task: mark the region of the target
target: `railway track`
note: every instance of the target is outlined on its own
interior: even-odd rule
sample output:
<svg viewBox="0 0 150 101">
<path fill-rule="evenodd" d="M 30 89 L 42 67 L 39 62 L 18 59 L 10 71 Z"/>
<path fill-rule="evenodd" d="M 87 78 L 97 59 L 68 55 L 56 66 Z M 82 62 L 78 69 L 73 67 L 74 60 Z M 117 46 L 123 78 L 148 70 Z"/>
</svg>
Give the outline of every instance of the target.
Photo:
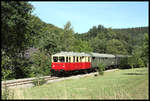
<svg viewBox="0 0 150 101">
<path fill-rule="evenodd" d="M 27 79 L 22 79 L 12 80 L 2 81 L 2 87 L 6 86 L 7 87 L 17 87 L 21 85 L 25 85 L 23 86 L 28 85 L 33 86 L 32 82 L 34 82 L 32 81 L 38 78 L 25 78 Z M 41 77 L 39 78 L 44 78 L 46 81 L 59 79 L 59 77 L 43 76 L 45 77 Z"/>
<path fill-rule="evenodd" d="M 12 80 L 2 81 L 2 85 L 1 83 L 2 87 L 6 87 L 4 86 L 9 87 L 23 87 L 30 86 L 30 87 L 34 86 L 32 82 L 34 82 L 32 81 L 38 78 L 25 78 L 27 79 L 22 79 Z M 75 78 L 83 77 L 92 75 L 97 74 L 99 73 L 97 72 L 92 73 L 94 72 L 87 74 L 82 74 L 66 77 L 55 77 L 47 76 L 41 77 L 39 78 L 44 78 L 47 82 L 46 83 L 54 82 L 68 79 Z M 112 70 L 108 70 L 104 72 L 106 72 L 118 70 L 119 69 L 116 69 Z"/>
</svg>

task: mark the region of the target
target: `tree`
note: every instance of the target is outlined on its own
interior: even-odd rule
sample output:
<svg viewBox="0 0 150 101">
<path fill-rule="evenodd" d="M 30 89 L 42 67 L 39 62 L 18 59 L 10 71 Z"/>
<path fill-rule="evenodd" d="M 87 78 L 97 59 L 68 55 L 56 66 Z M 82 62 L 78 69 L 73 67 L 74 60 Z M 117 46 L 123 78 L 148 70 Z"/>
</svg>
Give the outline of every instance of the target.
<svg viewBox="0 0 150 101">
<path fill-rule="evenodd" d="M 1 48 L 2 58 L 4 63 L 1 64 L 2 70 L 6 72 L 2 72 L 3 76 L 8 72 L 11 71 L 7 76 L 9 79 L 9 77 L 13 78 L 16 77 L 18 69 L 19 70 L 21 70 L 25 72 L 24 68 L 19 67 L 20 64 L 24 65 L 23 60 L 23 56 L 22 58 L 25 49 L 30 45 L 30 41 L 32 38 L 32 32 L 33 34 L 31 27 L 29 23 L 33 6 L 27 2 L 6 1 L 2 1 L 1 8 L 1 19 L 2 25 L 1 29 L 2 35 L 2 50 Z M 22 73 L 20 76 L 23 75 Z M 18 60 L 19 58 L 19 62 Z"/>
<path fill-rule="evenodd" d="M 91 47 L 93 48 L 93 52 L 102 53 L 106 53 L 106 40 L 105 39 L 101 39 L 101 40 L 97 37 L 91 40 Z"/>
<path fill-rule="evenodd" d="M 16 54 L 17 54 L 25 50 L 25 49 L 29 44 L 31 38 L 32 30 L 30 27 L 29 23 L 30 17 L 33 7 L 27 2 L 18 2 L 14 1 L 6 2 L 3 1 L 1 5 L 1 18 L 2 26 L 1 30 L 2 34 L 2 51 L 3 49 L 6 53 L 7 54 L 12 56 L 16 56 Z"/>
<path fill-rule="evenodd" d="M 146 32 L 144 35 L 144 42 L 142 48 L 143 49 L 142 52 L 143 59 L 145 66 L 147 64 L 148 67 L 149 59 L 149 41 L 148 34 Z"/>
<path fill-rule="evenodd" d="M 116 39 L 111 39 L 113 40 L 109 40 L 107 43 L 107 53 L 114 54 L 125 54 L 123 55 L 127 54 L 127 52 L 122 42 Z"/>
<path fill-rule="evenodd" d="M 64 51 L 72 51 L 73 49 L 74 40 L 75 40 L 73 28 L 72 29 L 71 24 L 69 21 L 64 25 L 64 29 L 60 36 L 61 41 L 60 39 L 61 50 Z"/>
<path fill-rule="evenodd" d="M 59 33 L 57 33 L 50 29 L 49 26 L 45 26 L 47 27 L 42 28 L 43 30 L 41 35 L 39 35 L 40 37 L 38 40 L 38 42 L 37 47 L 42 50 L 45 50 L 48 54 L 49 52 L 49 55 L 53 54 L 60 51 L 61 49 L 61 47 L 59 46 L 60 42 L 59 44 L 60 40 L 60 36 Z"/>
<path fill-rule="evenodd" d="M 133 50 L 132 55 L 129 59 L 128 61 L 129 65 L 133 68 L 135 67 L 139 67 L 143 66 L 143 60 L 140 58 L 142 58 L 141 53 L 142 55 L 142 47 L 138 46 L 135 46 Z"/>
<path fill-rule="evenodd" d="M 31 29 L 32 29 L 34 33 L 32 37 L 31 43 L 31 47 L 35 47 L 38 48 L 40 43 L 39 39 L 40 41 L 41 39 L 43 36 L 41 36 L 45 34 L 42 32 L 46 31 L 43 29 L 48 26 L 47 25 L 45 22 L 41 21 L 42 20 L 38 17 L 34 15 L 31 15 L 30 21 L 29 24 L 31 25 Z"/>
<path fill-rule="evenodd" d="M 76 38 L 74 43 L 73 47 L 74 45 L 73 50 L 75 52 L 92 52 L 93 50 L 89 43 L 90 42 L 80 40 L 80 38 L 78 41 Z"/>
<path fill-rule="evenodd" d="M 49 63 L 51 63 L 51 59 L 50 58 L 46 53 L 44 50 L 42 50 L 37 52 L 33 54 L 32 55 L 31 60 L 33 63 L 33 64 L 30 69 L 31 73 L 30 71 L 30 76 L 34 77 L 40 75 L 45 75 L 45 76 L 50 74 L 50 70 L 49 72 L 51 64 Z"/>
</svg>

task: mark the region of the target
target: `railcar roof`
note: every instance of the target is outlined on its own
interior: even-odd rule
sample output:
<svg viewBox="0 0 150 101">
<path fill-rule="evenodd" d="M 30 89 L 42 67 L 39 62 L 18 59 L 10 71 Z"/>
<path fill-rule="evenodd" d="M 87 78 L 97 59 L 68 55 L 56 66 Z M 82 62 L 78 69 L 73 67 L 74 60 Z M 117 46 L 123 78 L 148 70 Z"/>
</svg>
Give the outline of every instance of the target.
<svg viewBox="0 0 150 101">
<path fill-rule="evenodd" d="M 132 56 L 126 55 L 118 55 L 118 54 L 114 56 L 119 57 L 130 57 Z"/>
<path fill-rule="evenodd" d="M 115 58 L 115 55 L 110 54 L 106 54 L 94 53 L 90 53 L 92 57 L 104 57 Z"/>
<path fill-rule="evenodd" d="M 62 52 L 54 54 L 53 56 L 86 56 L 99 57 L 106 57 L 110 58 L 121 57 L 132 57 L 128 55 L 118 55 L 120 54 L 117 55 L 107 54 L 95 53 L 91 52 L 93 53 L 89 53 L 81 52 L 82 53 L 76 52 L 63 52 L 62 50 Z"/>
<path fill-rule="evenodd" d="M 57 53 L 52 56 L 91 56 L 89 54 L 82 52 L 81 53 L 75 52 L 59 52 L 61 53 Z"/>
</svg>

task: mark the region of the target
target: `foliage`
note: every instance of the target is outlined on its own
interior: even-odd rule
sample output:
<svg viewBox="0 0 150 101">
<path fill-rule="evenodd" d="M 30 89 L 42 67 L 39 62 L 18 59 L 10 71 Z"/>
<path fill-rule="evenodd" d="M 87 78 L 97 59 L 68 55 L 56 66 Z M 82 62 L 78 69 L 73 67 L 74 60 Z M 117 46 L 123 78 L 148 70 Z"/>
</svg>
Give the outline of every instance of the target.
<svg viewBox="0 0 150 101">
<path fill-rule="evenodd" d="M 74 40 L 75 40 L 73 28 L 72 29 L 71 23 L 69 20 L 64 26 L 63 32 L 61 33 L 60 38 L 61 39 L 60 42 L 61 47 L 61 51 L 72 51 L 73 50 Z"/>
<path fill-rule="evenodd" d="M 73 50 L 75 52 L 92 52 L 92 47 L 90 46 L 88 41 L 82 41 L 80 38 L 79 40 L 75 39 Z"/>
<path fill-rule="evenodd" d="M 133 68 L 137 66 L 137 58 L 136 60 L 134 56 L 133 56 L 129 58 L 128 61 L 129 66 L 133 69 Z"/>
<path fill-rule="evenodd" d="M 6 55 L 4 51 L 1 50 L 2 55 L 1 53 L 2 57 L 0 58 L 2 59 L 1 63 L 2 73 L 2 80 L 8 79 L 11 78 L 12 71 L 11 66 L 12 68 L 12 61 L 9 56 Z"/>
<path fill-rule="evenodd" d="M 2 99 L 5 100 L 10 99 L 14 99 L 14 94 L 13 90 L 10 90 L 6 84 L 1 88 L 3 89 L 1 89 L 2 91 Z M 3 81 L 6 83 L 5 79 L 6 80 L 5 78 L 4 78 Z"/>
<path fill-rule="evenodd" d="M 135 63 L 134 59 L 135 60 L 133 57 L 125 57 L 120 59 L 120 63 L 119 68 L 122 69 L 128 69 L 132 67 L 133 67 L 133 66 Z"/>
<path fill-rule="evenodd" d="M 49 30 L 49 27 L 45 27 L 44 32 L 43 30 L 43 35 L 42 36 L 39 40 L 40 44 L 39 42 L 38 46 L 39 44 L 38 48 L 44 50 L 49 54 L 50 54 L 50 55 L 60 51 L 59 42 L 59 35 L 58 35 L 55 33 Z"/>
<path fill-rule="evenodd" d="M 109 53 L 123 54 L 127 54 L 131 55 L 134 50 L 134 47 L 138 46 L 142 46 L 144 37 L 144 33 L 148 33 L 148 27 L 138 27 L 134 28 L 118 29 L 105 28 L 101 25 L 98 25 L 98 27 L 94 26 L 86 33 L 78 34 L 75 35 L 77 39 L 85 40 L 90 42 L 94 52 L 103 53 Z M 120 46 L 117 46 L 118 45 Z"/>
<path fill-rule="evenodd" d="M 30 70 L 31 72 L 31 76 L 34 76 L 32 77 L 39 75 L 49 75 L 50 73 L 49 69 L 50 71 L 51 60 L 49 56 L 48 56 L 44 50 L 40 50 L 42 51 L 39 51 L 33 54 L 31 58 L 31 60 L 33 63 Z"/>
<path fill-rule="evenodd" d="M 23 51 L 29 45 L 32 33 L 32 29 L 30 29 L 29 20 L 30 22 L 30 17 L 33 7 L 27 2 L 20 2 L 12 1 L 8 2 L 6 1 L 2 1 L 1 8 L 1 19 L 2 25 L 1 29 L 2 35 L 2 50 L 6 52 L 6 54 L 13 56 L 14 56 Z"/>
<path fill-rule="evenodd" d="M 147 65 L 149 61 L 149 41 L 148 34 L 146 32 L 144 35 L 144 42 L 142 47 L 143 49 L 141 55 L 142 55 L 142 59 L 145 65 Z"/>
<path fill-rule="evenodd" d="M 100 63 L 98 66 L 98 71 L 100 75 L 104 75 L 104 71 L 106 66 L 104 63 Z"/>
<path fill-rule="evenodd" d="M 21 57 L 22 58 L 18 58 L 14 59 L 13 64 L 13 66 L 15 66 L 13 70 L 14 77 L 17 79 L 22 78 L 31 77 L 29 75 L 31 71 L 30 70 L 31 65 L 29 60 Z"/>
<path fill-rule="evenodd" d="M 144 62 L 140 57 L 138 60 L 138 66 L 141 67 L 145 67 Z"/>
<path fill-rule="evenodd" d="M 96 37 L 97 38 L 91 39 L 90 44 L 91 42 L 91 47 L 93 48 L 93 52 L 102 53 L 106 53 L 106 40 L 105 39 L 101 39 L 101 40 Z"/>
<path fill-rule="evenodd" d="M 2 52 L 2 65 L 1 63 L 2 71 L 2 80 L 7 79 L 13 79 L 22 78 L 29 77 L 30 70 L 29 66 L 30 67 L 29 61 L 26 59 L 22 57 L 15 57 L 12 59 L 5 54 L 5 52 Z"/>
<path fill-rule="evenodd" d="M 113 40 L 109 40 L 107 43 L 107 52 L 111 54 L 120 54 L 124 55 L 128 53 L 127 52 L 122 42 L 116 39 L 111 39 Z"/>
<path fill-rule="evenodd" d="M 146 60 L 147 60 L 145 56 L 143 55 L 143 51 L 144 52 L 142 47 L 138 46 L 134 47 L 134 49 L 132 53 L 132 57 L 128 60 L 128 62 L 132 68 L 135 67 L 145 67 L 146 66 L 145 61 Z"/>
<path fill-rule="evenodd" d="M 32 46 L 36 48 L 38 48 L 44 50 L 50 54 L 53 54 L 60 51 L 61 50 L 60 39 L 60 37 L 61 39 L 60 34 L 63 30 L 51 24 L 48 24 L 42 21 L 41 19 L 34 15 L 33 16 L 32 14 L 30 23 L 32 26 L 33 31 L 34 29 L 35 35 L 34 33 L 32 44 L 33 42 Z"/>
<path fill-rule="evenodd" d="M 31 82 L 35 85 L 33 86 L 39 86 L 45 84 L 47 82 L 44 78 L 40 78 L 38 75 L 37 78 L 32 81 L 34 82 Z"/>
<path fill-rule="evenodd" d="M 27 2 L 6 1 L 2 1 L 1 8 L 1 19 L 2 25 L 1 29 L 2 35 L 2 47 L 1 51 L 2 55 L 2 65 L 1 63 L 3 79 L 9 79 L 16 78 L 25 77 L 24 73 L 26 73 L 26 68 L 22 67 L 24 65 L 23 60 L 24 60 L 23 58 L 24 50 L 30 45 L 30 41 L 32 38 L 32 29 L 29 27 L 31 27 L 29 23 L 33 6 Z M 18 77 L 18 73 L 20 73 L 19 75 Z M 23 72 L 20 72 L 21 71 Z"/>
<path fill-rule="evenodd" d="M 14 99 L 14 93 L 12 89 L 12 91 L 5 85 L 3 90 L 2 91 L 2 98 L 3 100 Z"/>
</svg>

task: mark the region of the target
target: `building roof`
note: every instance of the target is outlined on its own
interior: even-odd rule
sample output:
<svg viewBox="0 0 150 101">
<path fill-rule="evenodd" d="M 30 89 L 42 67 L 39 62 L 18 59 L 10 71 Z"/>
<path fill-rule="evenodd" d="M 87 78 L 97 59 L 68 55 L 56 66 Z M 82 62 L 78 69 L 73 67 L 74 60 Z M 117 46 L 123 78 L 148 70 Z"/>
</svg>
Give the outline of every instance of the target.
<svg viewBox="0 0 150 101">
<path fill-rule="evenodd" d="M 31 48 L 28 48 L 25 52 L 24 57 L 29 59 L 33 53 L 38 51 L 40 49 L 29 47 Z"/>
</svg>

